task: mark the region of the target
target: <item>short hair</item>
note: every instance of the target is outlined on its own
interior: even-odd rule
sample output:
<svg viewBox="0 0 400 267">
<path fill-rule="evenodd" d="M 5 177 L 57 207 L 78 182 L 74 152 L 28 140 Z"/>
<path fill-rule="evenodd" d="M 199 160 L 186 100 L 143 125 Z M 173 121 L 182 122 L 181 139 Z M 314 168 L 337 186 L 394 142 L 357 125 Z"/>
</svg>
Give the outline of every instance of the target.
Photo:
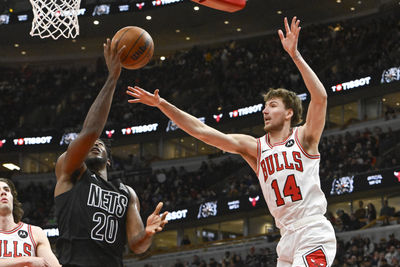
<svg viewBox="0 0 400 267">
<path fill-rule="evenodd" d="M 3 182 L 7 184 L 10 188 L 11 193 L 13 197 L 13 215 L 14 221 L 15 223 L 19 223 L 21 220 L 24 213 L 21 202 L 17 199 L 18 194 L 16 190 L 16 188 L 13 182 L 10 180 L 6 178 L 0 178 L 0 182 Z"/>
<path fill-rule="evenodd" d="M 293 127 L 298 125 L 303 122 L 302 121 L 302 117 L 303 109 L 301 101 L 299 97 L 293 92 L 283 88 L 279 88 L 275 89 L 274 88 L 270 88 L 268 92 L 264 94 L 263 93 L 264 101 L 266 102 L 271 99 L 274 98 L 280 98 L 284 104 L 286 109 L 292 109 L 293 111 L 293 115 L 291 119 L 291 127 Z"/>
</svg>

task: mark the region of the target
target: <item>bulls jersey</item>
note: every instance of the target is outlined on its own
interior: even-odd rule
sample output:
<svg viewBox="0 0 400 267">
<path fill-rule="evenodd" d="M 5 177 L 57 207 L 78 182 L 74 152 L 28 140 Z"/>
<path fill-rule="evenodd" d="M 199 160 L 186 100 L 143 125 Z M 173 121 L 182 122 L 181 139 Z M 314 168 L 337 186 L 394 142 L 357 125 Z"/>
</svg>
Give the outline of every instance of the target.
<svg viewBox="0 0 400 267">
<path fill-rule="evenodd" d="M 0 258 L 12 258 L 24 256 L 36 256 L 36 243 L 33 237 L 31 225 L 20 222 L 14 229 L 7 231 L 0 230 Z"/>
<path fill-rule="evenodd" d="M 62 265 L 116 267 L 122 266 L 122 258 L 126 240 L 126 221 L 127 211 L 130 195 L 127 187 L 118 180 L 110 182 L 105 180 L 88 170 L 87 170 L 75 184 L 72 189 L 56 197 L 55 200 L 56 212 L 60 234 L 56 246 L 59 256 L 59 260 Z"/>
<path fill-rule="evenodd" d="M 275 219 L 276 224 L 278 228 L 282 228 L 291 224 L 302 218 L 315 215 L 321 215 L 325 214 L 327 204 L 325 196 L 320 187 L 319 169 L 320 155 L 310 155 L 303 149 L 299 141 L 298 134 L 299 128 L 294 128 L 291 134 L 285 141 L 272 145 L 269 141 L 269 134 L 257 139 L 257 175 L 266 201 L 270 212 Z"/>
</svg>

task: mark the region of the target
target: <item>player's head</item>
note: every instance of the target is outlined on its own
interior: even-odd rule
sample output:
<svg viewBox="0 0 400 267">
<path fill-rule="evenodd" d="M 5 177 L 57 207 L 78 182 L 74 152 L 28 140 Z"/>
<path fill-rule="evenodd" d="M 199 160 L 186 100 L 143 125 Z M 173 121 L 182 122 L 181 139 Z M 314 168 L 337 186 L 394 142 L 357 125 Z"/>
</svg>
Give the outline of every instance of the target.
<svg viewBox="0 0 400 267">
<path fill-rule="evenodd" d="M 0 206 L 1 214 L 5 214 L 3 212 L 4 210 L 12 212 L 13 217 L 15 223 L 19 223 L 22 218 L 23 214 L 22 204 L 18 201 L 17 196 L 18 195 L 15 187 L 12 181 L 8 179 L 4 178 L 0 178 Z"/>
<path fill-rule="evenodd" d="M 281 88 L 276 89 L 270 89 L 267 93 L 263 95 L 265 103 L 265 107 L 263 111 L 264 119 L 264 127 L 265 131 L 278 130 L 282 128 L 286 123 L 290 123 L 290 127 L 294 127 L 302 122 L 302 104 L 300 99 L 294 92 Z"/>
<path fill-rule="evenodd" d="M 85 161 L 86 164 L 88 168 L 92 171 L 98 171 L 104 168 L 111 167 L 112 164 L 111 147 L 110 143 L 106 140 L 100 139 L 96 139 L 95 143 L 89 152 L 89 153 Z"/>
</svg>

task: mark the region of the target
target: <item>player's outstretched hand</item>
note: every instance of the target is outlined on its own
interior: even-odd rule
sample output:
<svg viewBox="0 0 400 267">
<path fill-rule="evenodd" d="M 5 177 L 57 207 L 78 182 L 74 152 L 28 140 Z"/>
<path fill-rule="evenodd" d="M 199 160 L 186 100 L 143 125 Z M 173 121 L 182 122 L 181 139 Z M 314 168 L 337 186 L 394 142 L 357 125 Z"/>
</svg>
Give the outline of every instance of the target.
<svg viewBox="0 0 400 267">
<path fill-rule="evenodd" d="M 288 54 L 294 59 L 299 55 L 299 53 L 297 49 L 299 33 L 301 29 L 301 27 L 299 27 L 300 21 L 299 19 L 298 21 L 296 15 L 292 20 L 290 27 L 289 26 L 288 21 L 286 17 L 284 19 L 284 24 L 286 33 L 286 37 L 280 28 L 278 31 L 278 34 L 280 38 L 283 47 Z"/>
<path fill-rule="evenodd" d="M 168 222 L 166 219 L 168 213 L 166 210 L 160 217 L 160 212 L 163 206 L 163 202 L 159 202 L 156 208 L 152 214 L 147 218 L 147 222 L 145 230 L 147 235 L 151 236 L 158 232 L 160 232 Z"/>
<path fill-rule="evenodd" d="M 132 87 L 128 86 L 128 90 L 126 92 L 128 95 L 134 97 L 134 99 L 129 99 L 128 102 L 131 103 L 142 103 L 149 106 L 157 106 L 160 104 L 161 100 L 158 89 L 155 90 L 153 94 L 137 86 Z"/>
<path fill-rule="evenodd" d="M 120 60 L 121 55 L 125 48 L 125 45 L 121 47 L 119 51 L 117 51 L 117 45 L 115 45 L 113 49 L 111 45 L 111 41 L 108 37 L 105 44 L 103 44 L 104 48 L 104 55 L 107 67 L 109 71 L 109 74 L 117 78 L 118 78 L 121 72 L 122 66 Z"/>
</svg>

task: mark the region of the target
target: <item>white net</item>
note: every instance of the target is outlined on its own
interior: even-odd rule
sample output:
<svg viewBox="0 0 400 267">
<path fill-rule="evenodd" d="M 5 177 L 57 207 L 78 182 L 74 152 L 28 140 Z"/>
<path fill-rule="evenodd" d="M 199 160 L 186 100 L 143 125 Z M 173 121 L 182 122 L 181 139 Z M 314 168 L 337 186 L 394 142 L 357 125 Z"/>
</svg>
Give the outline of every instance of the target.
<svg viewBox="0 0 400 267">
<path fill-rule="evenodd" d="M 62 36 L 66 38 L 75 38 L 79 33 L 79 29 L 78 16 L 81 0 L 30 0 L 33 8 L 33 13 L 34 17 L 32 23 L 32 27 L 30 33 L 31 36 L 38 36 L 42 38 L 46 38 L 51 37 L 55 40 Z"/>
</svg>

